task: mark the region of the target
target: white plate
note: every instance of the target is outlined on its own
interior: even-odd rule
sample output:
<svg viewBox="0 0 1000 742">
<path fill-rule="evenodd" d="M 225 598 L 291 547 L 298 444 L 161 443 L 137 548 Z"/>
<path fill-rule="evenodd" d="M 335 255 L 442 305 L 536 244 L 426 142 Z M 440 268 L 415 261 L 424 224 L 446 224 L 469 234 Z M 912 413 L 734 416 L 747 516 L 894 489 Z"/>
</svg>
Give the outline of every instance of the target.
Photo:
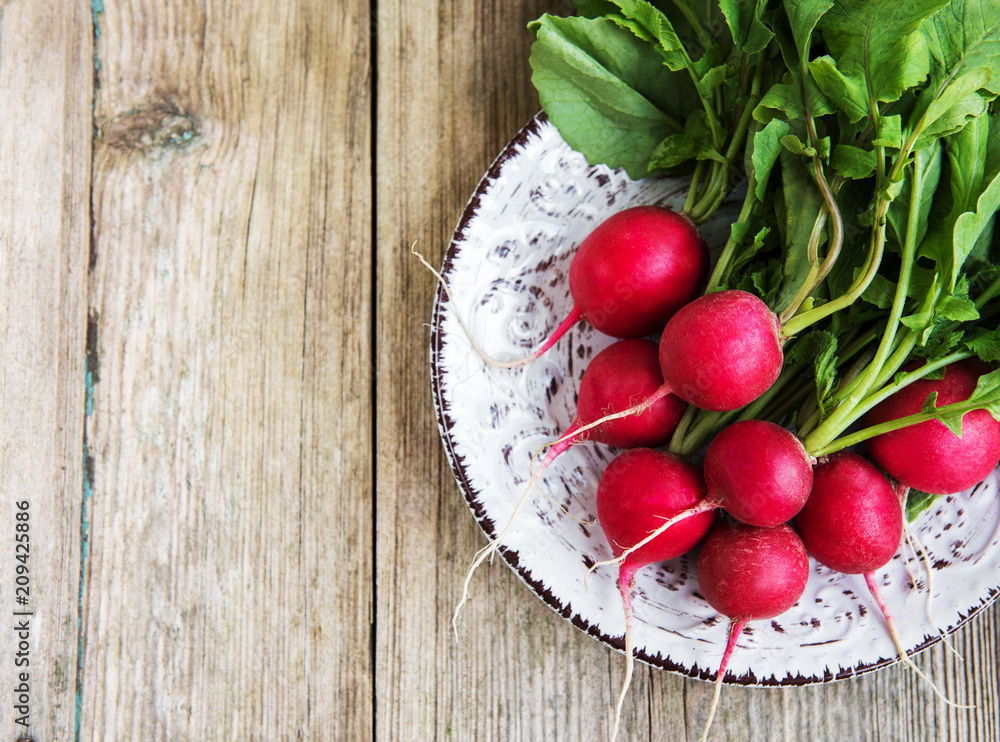
<svg viewBox="0 0 1000 742">
<path fill-rule="evenodd" d="M 592 356 L 614 341 L 581 323 L 538 362 L 514 371 L 485 367 L 456 320 L 456 310 L 467 320 L 480 345 L 495 358 L 526 356 L 569 312 L 568 268 L 575 247 L 603 218 L 632 205 L 655 203 L 681 208 L 687 184 L 678 177 L 632 181 L 623 172 L 591 166 L 565 143 L 542 114 L 530 122 L 501 153 L 478 186 L 462 217 L 442 268 L 452 290 L 451 302 L 439 290 L 433 313 L 431 352 L 433 391 L 440 431 L 453 472 L 475 518 L 490 538 L 506 524 L 528 481 L 531 456 L 571 424 L 580 377 Z M 612 556 L 601 529 L 564 515 L 559 505 L 583 520 L 596 520 L 595 495 L 600 474 L 617 452 L 600 444 L 574 446 L 556 460 L 504 542 L 503 557 L 537 596 L 580 629 L 617 649 L 623 649 L 624 620 L 613 569 L 600 568 L 583 584 L 589 565 Z M 940 640 L 940 632 L 951 632 L 997 598 L 1000 581 L 1000 503 L 996 471 L 974 491 L 940 499 L 913 524 L 933 563 L 931 621 L 925 616 L 928 594 L 927 573 L 905 546 L 877 576 L 882 594 L 898 623 L 904 645 L 916 651 Z M 898 661 L 892 643 L 862 577 L 841 575 L 814 563 L 803 599 L 777 619 L 749 624 L 730 663 L 726 681 L 750 685 L 787 685 L 823 682 L 852 676 Z M 728 625 L 699 595 L 692 555 L 641 570 L 636 580 L 637 656 L 652 665 L 702 679 L 712 678 L 722 655 Z M 720 249 L 738 209 L 727 205 L 701 230 L 709 244 Z M 478 573 L 471 586 L 473 601 L 484 577 Z"/>
</svg>

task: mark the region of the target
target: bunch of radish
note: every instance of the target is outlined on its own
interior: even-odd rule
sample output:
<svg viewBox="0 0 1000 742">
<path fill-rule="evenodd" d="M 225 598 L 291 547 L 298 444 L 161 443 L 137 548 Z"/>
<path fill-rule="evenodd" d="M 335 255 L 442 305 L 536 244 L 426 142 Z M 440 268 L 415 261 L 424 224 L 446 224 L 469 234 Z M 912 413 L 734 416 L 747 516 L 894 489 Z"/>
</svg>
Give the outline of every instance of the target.
<svg viewBox="0 0 1000 742">
<path fill-rule="evenodd" d="M 596 357 L 583 376 L 575 420 L 550 446 L 506 524 L 473 561 L 454 620 L 456 625 L 476 567 L 499 548 L 530 498 L 545 492 L 545 471 L 566 448 L 585 441 L 625 450 L 610 462 L 594 493 L 595 509 L 613 558 L 595 564 L 617 568 L 628 667 L 611 736 L 616 736 L 634 659 L 633 584 L 639 569 L 696 549 L 698 588 L 711 608 L 730 619 L 729 639 L 721 654 L 707 736 L 726 669 L 745 625 L 789 610 L 807 587 L 809 559 L 841 573 L 863 576 L 903 662 L 910 663 L 876 576 L 911 535 L 907 525 L 938 496 L 964 492 L 993 471 L 1000 460 L 1000 279 L 996 217 L 1000 204 L 1000 88 L 986 79 L 1000 27 L 983 23 L 979 5 L 955 0 L 918 4 L 865 2 L 637 3 L 579 3 L 576 17 L 543 16 L 529 26 L 537 37 L 530 57 L 541 104 L 568 144 L 588 158 L 639 179 L 661 171 L 690 179 L 681 211 L 646 206 L 622 211 L 602 222 L 580 245 L 568 272 L 573 309 L 525 359 L 497 361 L 472 343 L 487 365 L 515 370 L 541 356 L 579 320 L 620 340 Z M 713 267 L 698 229 L 732 193 L 732 173 L 746 177 L 743 206 Z"/>
<path fill-rule="evenodd" d="M 585 320 L 620 339 L 595 356 L 582 377 L 575 420 L 551 446 L 527 484 L 510 520 L 472 562 L 453 621 L 456 631 L 474 572 L 501 544 L 553 461 L 572 445 L 589 440 L 624 450 L 607 468 L 594 495 L 598 519 L 615 558 L 594 565 L 615 564 L 625 620 L 626 679 L 618 701 L 612 738 L 616 736 L 634 662 L 632 592 L 636 573 L 644 567 L 700 548 L 696 571 L 701 593 L 712 608 L 730 619 L 729 639 L 716 674 L 716 694 L 704 732 L 707 737 L 728 663 L 746 623 L 778 616 L 796 603 L 808 584 L 809 556 L 836 571 L 864 575 L 902 659 L 910 663 L 887 608 L 879 596 L 874 576 L 897 552 L 904 525 L 903 491 L 954 494 L 980 481 L 1000 461 L 1000 423 L 988 402 L 975 400 L 980 379 L 995 372 L 968 352 L 946 362 L 904 364 L 904 352 L 868 375 L 867 386 L 858 394 L 859 373 L 843 376 L 840 401 L 818 416 L 807 403 L 820 392 L 807 384 L 803 395 L 800 368 L 785 363 L 785 349 L 795 343 L 779 315 L 754 293 L 712 284 L 703 296 L 708 250 L 690 219 L 655 205 L 621 211 L 597 227 L 583 242 L 569 270 L 574 309 L 552 337 L 525 359 L 495 364 L 515 368 L 541 356 L 573 322 Z M 677 454 L 709 439 L 702 468 Z M 886 339 L 872 336 L 867 354 L 877 356 Z M 875 464 L 846 448 L 854 447 L 871 455 Z M 798 415 L 788 413 L 789 400 L 799 405 Z M 964 429 L 961 437 L 954 432 L 956 415 Z M 948 466 L 935 461 L 946 451 Z"/>
</svg>

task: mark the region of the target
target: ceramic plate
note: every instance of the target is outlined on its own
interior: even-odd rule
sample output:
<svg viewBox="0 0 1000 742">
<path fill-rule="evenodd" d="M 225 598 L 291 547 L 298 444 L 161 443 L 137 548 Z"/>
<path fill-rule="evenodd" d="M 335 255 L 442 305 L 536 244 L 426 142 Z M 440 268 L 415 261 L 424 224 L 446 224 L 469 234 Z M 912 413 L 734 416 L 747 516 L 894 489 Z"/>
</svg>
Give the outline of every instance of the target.
<svg viewBox="0 0 1000 742">
<path fill-rule="evenodd" d="M 518 358 L 528 354 L 569 312 L 568 268 L 576 245 L 605 217 L 633 205 L 654 203 L 680 209 L 687 183 L 675 177 L 631 181 L 623 172 L 592 165 L 568 146 L 542 115 L 529 123 L 503 151 L 480 182 L 461 219 L 442 267 L 453 293 L 449 301 L 439 290 L 433 313 L 431 353 L 433 390 L 441 437 L 461 491 L 480 526 L 491 538 L 506 524 L 529 479 L 532 455 L 566 429 L 574 417 L 576 390 L 589 360 L 613 340 L 581 323 L 538 362 L 514 371 L 485 367 L 455 317 L 463 316 L 480 344 L 493 357 Z M 589 565 L 613 556 L 596 519 L 595 494 L 600 474 L 618 452 L 600 444 L 575 445 L 554 462 L 503 543 L 503 558 L 541 599 L 578 628 L 614 648 L 623 649 L 624 621 L 613 568 L 599 568 L 585 581 Z M 931 576 L 905 545 L 877 576 L 882 594 L 898 621 L 904 645 L 915 651 L 938 641 L 996 599 L 1000 580 L 1000 505 L 996 472 L 976 490 L 940 499 L 913 524 L 932 564 Z M 801 600 L 780 618 L 749 624 L 730 663 L 726 682 L 750 685 L 786 685 L 824 682 L 856 675 L 896 662 L 895 650 L 862 577 L 841 575 L 813 562 L 808 586 Z M 637 656 L 651 665 L 704 679 L 713 677 L 725 644 L 728 621 L 717 615 L 698 593 L 694 554 L 643 569 L 636 579 Z M 702 231 L 709 244 L 720 250 L 739 204 L 725 206 Z M 473 601 L 482 587 L 483 575 L 478 573 L 471 586 Z"/>
</svg>

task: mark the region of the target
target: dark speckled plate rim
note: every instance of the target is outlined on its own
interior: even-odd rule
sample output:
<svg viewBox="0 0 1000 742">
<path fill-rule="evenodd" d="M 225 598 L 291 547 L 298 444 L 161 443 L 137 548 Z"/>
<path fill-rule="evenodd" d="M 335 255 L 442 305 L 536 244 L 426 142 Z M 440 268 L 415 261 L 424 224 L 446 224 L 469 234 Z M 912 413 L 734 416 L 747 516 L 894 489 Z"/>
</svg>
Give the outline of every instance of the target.
<svg viewBox="0 0 1000 742">
<path fill-rule="evenodd" d="M 477 522 L 487 537 L 493 539 L 497 533 L 494 522 L 487 516 L 468 477 L 464 460 L 457 452 L 451 434 L 454 425 L 449 406 L 443 395 L 444 376 L 442 366 L 443 340 L 441 330 L 442 306 L 446 299 L 440 283 L 436 292 L 431 321 L 430 356 L 432 395 L 440 437 L 448 455 L 449 463 L 465 500 Z M 443 261 L 441 276 L 448 277 L 456 257 L 463 248 L 466 229 L 480 207 L 481 198 L 502 174 L 504 164 L 523 148 L 531 136 L 536 135 L 548 119 L 542 111 L 527 123 L 500 152 L 481 179 L 463 211 Z M 533 577 L 529 570 L 520 564 L 518 552 L 501 547 L 500 552 L 505 561 L 525 584 L 549 607 L 584 633 L 619 651 L 624 651 L 623 637 L 609 636 L 574 612 L 571 606 L 562 604 L 545 584 Z M 780 679 L 774 677 L 759 679 L 751 672 L 741 676 L 727 675 L 723 682 L 732 685 L 774 687 L 800 686 L 826 683 L 852 678 L 898 663 L 900 658 L 894 656 L 869 663 L 862 663 L 838 673 L 827 672 L 820 676 L 786 676 Z M 648 665 L 689 677 L 708 681 L 715 680 L 715 669 L 684 666 L 658 654 L 653 656 L 638 648 L 635 656 Z M 947 633 L 953 633 L 1000 597 L 1000 590 L 990 589 L 989 597 L 959 615 L 959 621 L 948 628 Z M 911 656 L 941 641 L 942 635 L 929 636 L 911 652 Z"/>
</svg>

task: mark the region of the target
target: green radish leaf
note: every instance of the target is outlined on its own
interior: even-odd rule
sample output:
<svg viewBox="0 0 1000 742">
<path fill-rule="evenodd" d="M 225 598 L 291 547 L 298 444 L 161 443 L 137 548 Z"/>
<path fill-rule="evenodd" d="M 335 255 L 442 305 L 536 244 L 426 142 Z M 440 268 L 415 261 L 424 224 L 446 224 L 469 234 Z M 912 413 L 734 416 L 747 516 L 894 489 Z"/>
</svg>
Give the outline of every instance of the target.
<svg viewBox="0 0 1000 742">
<path fill-rule="evenodd" d="M 973 209 L 977 198 L 982 193 L 983 183 L 987 170 L 987 161 L 992 131 L 998 127 L 992 127 L 990 117 L 984 116 L 969 122 L 967 126 L 955 135 L 948 137 L 946 145 L 950 168 L 950 186 L 952 194 L 952 224 L 957 215 Z"/>
<path fill-rule="evenodd" d="M 781 153 L 782 192 L 784 206 L 783 253 L 783 279 L 775 308 L 782 310 L 790 303 L 805 282 L 812 267 L 808 257 L 810 237 L 817 218 L 823 206 L 823 199 L 801 158 L 786 150 Z M 782 220 L 779 214 L 779 225 Z"/>
<path fill-rule="evenodd" d="M 964 337 L 963 331 L 953 329 L 955 323 L 943 322 L 935 325 L 929 336 L 925 345 L 918 348 L 911 354 L 911 358 L 916 359 L 925 358 L 929 361 L 939 360 L 959 349 Z"/>
<path fill-rule="evenodd" d="M 618 9 L 616 5 L 608 0 L 572 0 L 577 10 L 578 15 L 588 18 L 595 18 L 615 13 Z"/>
<path fill-rule="evenodd" d="M 1000 0 L 951 0 L 946 11 L 933 16 L 924 22 L 922 29 L 927 40 L 929 50 L 935 62 L 935 69 L 932 74 L 930 90 L 949 84 L 949 79 L 961 68 L 968 70 L 979 68 L 990 70 L 1000 69 Z M 984 87 L 994 95 L 1000 94 L 1000 76 L 984 83 Z"/>
<path fill-rule="evenodd" d="M 837 379 L 837 339 L 832 333 L 824 332 L 822 336 L 822 342 L 818 350 L 814 364 L 815 382 L 818 402 L 821 418 L 825 418 L 827 413 L 827 406 L 834 390 Z"/>
<path fill-rule="evenodd" d="M 784 6 L 799 60 L 808 61 L 811 44 L 812 34 L 821 18 L 834 4 L 833 0 L 799 0 L 792 2 L 787 2 Z"/>
<path fill-rule="evenodd" d="M 933 322 L 934 318 L 933 310 L 930 310 L 902 317 L 899 321 L 909 329 L 921 333 L 919 343 L 922 346 L 926 344 L 934 328 Z"/>
<path fill-rule="evenodd" d="M 766 0 L 719 0 L 719 5 L 731 32 L 734 43 L 739 49 L 748 54 L 755 54 L 764 50 L 775 34 L 763 21 L 763 17 L 767 4 Z"/>
<path fill-rule="evenodd" d="M 927 106 L 920 111 L 920 101 L 913 118 L 920 116 L 921 132 L 915 146 L 920 146 L 928 142 L 961 130 L 970 120 L 980 117 L 985 113 L 991 96 L 985 96 L 980 92 L 992 77 L 991 71 L 983 68 L 976 68 L 959 76 L 944 88 L 939 96 L 931 98 Z"/>
<path fill-rule="evenodd" d="M 836 60 L 836 71 L 846 87 L 864 90 L 866 114 L 871 117 L 876 112 L 868 111 L 868 100 L 889 102 L 899 99 L 904 91 L 922 82 L 928 74 L 930 63 L 927 41 L 920 29 L 921 22 L 948 4 L 948 0 L 911 0 L 905 3 L 887 2 L 883 0 L 839 0 L 823 15 L 818 24 L 831 57 Z M 832 97 L 822 81 L 817 79 L 820 87 Z M 826 72 L 834 71 L 828 65 Z"/>
<path fill-rule="evenodd" d="M 937 304 L 935 308 L 935 312 L 936 316 L 944 320 L 962 322 L 976 321 L 979 317 L 979 313 L 976 308 L 974 302 L 967 297 L 955 296 L 944 296 Z"/>
<path fill-rule="evenodd" d="M 875 152 L 850 145 L 838 144 L 834 148 L 830 163 L 836 172 L 846 178 L 857 179 L 869 178 L 874 172 L 876 164 Z"/>
<path fill-rule="evenodd" d="M 702 97 L 708 99 L 719 85 L 727 78 L 727 66 L 723 64 L 711 67 L 698 78 L 697 87 Z"/>
<path fill-rule="evenodd" d="M 821 330 L 811 330 L 798 338 L 785 354 L 786 364 L 798 361 L 804 361 L 812 366 L 817 396 L 821 416 L 826 417 L 826 407 L 833 392 L 837 379 L 837 352 L 838 346 L 837 337 L 832 332 Z"/>
<path fill-rule="evenodd" d="M 766 304 L 770 307 L 774 307 L 774 301 L 781 284 L 782 277 L 781 262 L 777 260 L 770 260 L 764 265 L 750 274 L 742 277 L 735 288 L 755 294 Z"/>
<path fill-rule="evenodd" d="M 985 231 L 992 228 L 994 217 L 1000 205 L 1000 170 L 990 177 L 989 182 L 976 204 L 976 210 L 963 213 L 957 219 L 953 230 L 954 250 L 952 257 L 952 286 L 958 277 L 957 272 L 975 248 L 978 241 Z"/>
<path fill-rule="evenodd" d="M 906 517 L 909 523 L 915 521 L 919 515 L 930 507 L 939 496 L 913 489 L 910 489 L 906 504 Z"/>
<path fill-rule="evenodd" d="M 833 104 L 818 87 L 812 77 L 807 77 L 805 86 L 808 99 L 804 101 L 801 85 L 795 82 L 784 82 L 773 85 L 764 95 L 752 114 L 757 121 L 766 124 L 775 117 L 793 120 L 804 118 L 808 101 L 809 114 L 815 118 L 833 113 L 837 110 Z"/>
<path fill-rule="evenodd" d="M 789 134 L 780 138 L 780 142 L 786 149 L 794 154 L 811 158 L 817 155 L 817 150 L 811 147 L 806 146 L 798 137 L 793 134 Z"/>
<path fill-rule="evenodd" d="M 891 116 L 882 116 L 879 120 L 878 135 L 873 139 L 872 144 L 874 145 L 899 149 L 903 146 L 904 141 L 901 126 L 901 115 L 893 115 Z"/>
<path fill-rule="evenodd" d="M 918 255 L 929 258 L 936 262 L 941 269 L 944 277 L 946 290 L 952 291 L 960 275 L 961 267 L 984 238 L 987 243 L 991 237 L 995 214 L 1000 206 L 1000 170 L 986 176 L 984 189 L 976 201 L 975 211 L 966 211 L 947 221 L 921 244 Z M 956 204 L 960 204 L 960 199 L 969 193 L 957 193 Z"/>
<path fill-rule="evenodd" d="M 673 74 L 666 70 L 656 49 L 609 19 L 561 18 L 546 15 L 529 26 L 538 35 L 531 52 L 532 81 L 538 91 L 542 106 L 565 140 L 593 164 L 603 163 L 613 167 L 623 167 L 632 179 L 645 176 L 651 154 L 667 136 L 683 132 L 681 123 L 699 103 L 687 74 Z"/>
<path fill-rule="evenodd" d="M 1000 420 L 1000 368 L 980 377 L 972 394 L 966 402 L 960 404 L 969 405 L 969 409 L 987 409 L 995 419 Z"/>
<path fill-rule="evenodd" d="M 929 231 L 920 248 L 919 254 L 928 257 L 939 265 L 947 276 L 951 276 L 958 267 L 953 265 L 955 252 L 954 231 L 957 220 L 964 213 L 974 209 L 977 200 L 982 193 L 990 156 L 991 133 L 1000 127 L 991 126 L 991 119 L 985 115 L 969 122 L 963 129 L 947 138 L 946 147 L 949 165 L 949 192 L 940 191 L 937 195 L 935 206 L 936 223 Z"/>
<path fill-rule="evenodd" d="M 924 414 L 935 414 L 937 411 L 937 405 L 938 391 L 931 391 L 922 404 L 920 412 Z"/>
<path fill-rule="evenodd" d="M 747 222 L 734 222 L 730 228 L 731 234 L 733 241 L 740 245 L 742 245 L 748 234 L 750 229 L 750 224 Z"/>
<path fill-rule="evenodd" d="M 950 134 L 960 130 L 969 120 L 983 115 L 989 101 L 1000 93 L 1000 77 L 993 72 L 1000 67 L 1000 0 L 951 0 L 946 11 L 928 18 L 921 27 L 933 60 L 927 87 L 920 93 L 912 118 L 922 139 Z"/>
<path fill-rule="evenodd" d="M 723 163 L 727 162 L 726 158 L 713 147 L 710 142 L 703 139 L 694 140 L 687 133 L 671 135 L 658 145 L 651 155 L 648 168 L 650 173 L 662 169 L 671 169 L 691 159 L 702 160 L 714 160 Z"/>
<path fill-rule="evenodd" d="M 752 241 L 748 245 L 744 241 L 749 231 L 750 225 L 739 223 L 739 227 L 746 227 L 746 229 L 741 229 L 742 234 L 738 242 L 742 247 L 734 261 L 731 270 L 733 274 L 738 273 L 754 259 L 764 246 L 765 240 L 771 231 L 771 227 L 762 227 L 757 233 Z M 732 228 L 734 236 L 737 232 L 737 224 L 734 224 Z"/>
<path fill-rule="evenodd" d="M 1000 361 L 1000 328 L 987 329 L 979 327 L 977 331 L 965 340 L 965 346 L 974 353 L 982 360 L 988 363 Z"/>
<path fill-rule="evenodd" d="M 962 438 L 964 413 L 960 412 L 940 411 L 935 411 L 929 414 L 935 414 L 935 418 L 947 427 L 958 438 Z"/>
<path fill-rule="evenodd" d="M 774 118 L 762 129 L 756 132 L 749 143 L 751 151 L 751 160 L 756 187 L 755 193 L 757 200 L 763 202 L 770 174 L 781 150 L 780 140 L 790 131 L 788 123 L 778 118 Z"/>
<path fill-rule="evenodd" d="M 678 71 L 691 67 L 695 62 L 689 54 L 675 27 L 665 13 L 645 0 L 613 0 L 621 12 L 620 16 L 609 16 L 644 40 L 654 42 L 665 63 L 671 70 Z M 710 45 L 705 55 L 721 61 L 721 52 Z M 704 66 L 696 76 L 701 78 L 708 72 L 708 68 Z"/>
<path fill-rule="evenodd" d="M 879 273 L 873 279 L 867 288 L 862 294 L 861 298 L 867 302 L 881 309 L 887 310 L 891 308 L 896 291 L 897 284 Z"/>
<path fill-rule="evenodd" d="M 656 148 L 650 157 L 648 168 L 649 173 L 661 169 L 671 169 L 695 157 L 695 142 L 685 134 L 673 134 L 664 139 Z"/>
<path fill-rule="evenodd" d="M 863 79 L 847 76 L 840 71 L 835 60 L 829 56 L 824 56 L 810 62 L 809 71 L 823 95 L 841 110 L 853 124 L 868 116 L 868 95 Z"/>
</svg>

